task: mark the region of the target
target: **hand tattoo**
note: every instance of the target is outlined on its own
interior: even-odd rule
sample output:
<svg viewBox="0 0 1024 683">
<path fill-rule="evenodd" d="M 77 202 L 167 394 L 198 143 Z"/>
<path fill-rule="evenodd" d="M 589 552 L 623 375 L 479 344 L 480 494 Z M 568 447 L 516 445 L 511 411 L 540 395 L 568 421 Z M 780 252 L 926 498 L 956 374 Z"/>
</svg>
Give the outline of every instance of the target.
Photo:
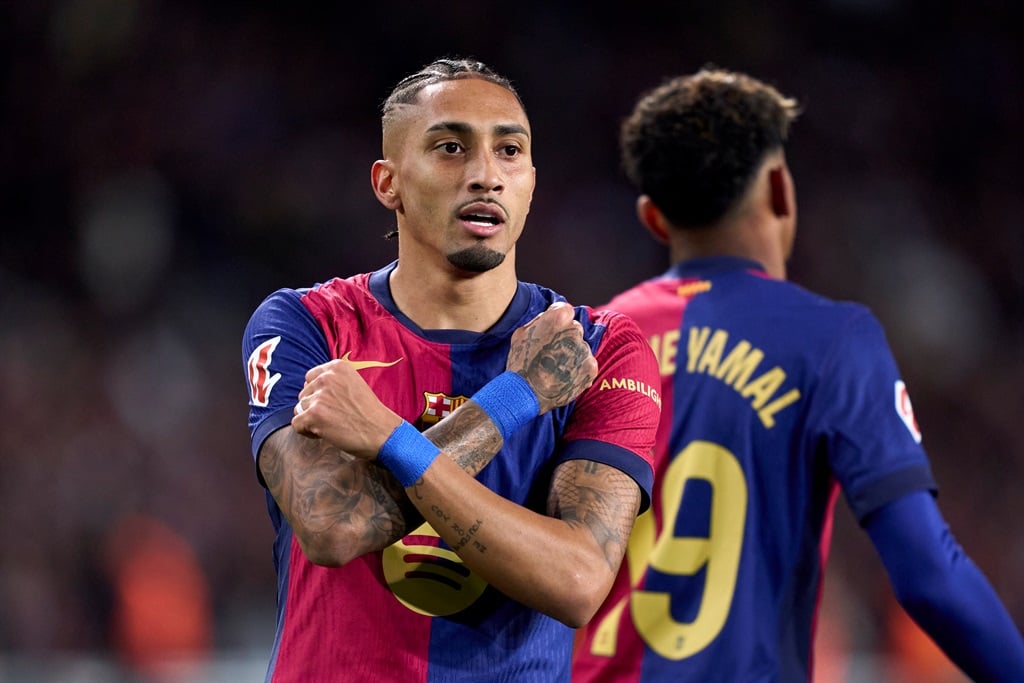
<svg viewBox="0 0 1024 683">
<path fill-rule="evenodd" d="M 508 368 L 520 373 L 532 386 L 542 406 L 559 406 L 567 404 L 587 387 L 593 379 L 587 372 L 585 362 L 590 356 L 590 349 L 575 330 L 569 329 L 558 332 L 550 342 L 541 341 L 536 330 L 527 329 L 525 338 L 520 345 L 514 345 L 509 356 Z"/>
</svg>

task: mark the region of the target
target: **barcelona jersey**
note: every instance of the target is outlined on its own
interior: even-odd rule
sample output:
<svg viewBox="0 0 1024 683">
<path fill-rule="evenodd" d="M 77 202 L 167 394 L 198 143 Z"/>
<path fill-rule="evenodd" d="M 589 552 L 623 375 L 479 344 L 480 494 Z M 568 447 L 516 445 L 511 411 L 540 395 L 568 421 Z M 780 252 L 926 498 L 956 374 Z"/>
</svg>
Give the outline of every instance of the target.
<svg viewBox="0 0 1024 683">
<path fill-rule="evenodd" d="M 828 550 L 834 505 L 840 493 L 860 521 L 889 502 L 912 492 L 935 489 L 908 395 L 881 327 L 869 310 L 858 304 L 831 301 L 791 283 L 768 277 L 757 263 L 729 256 L 686 261 L 614 298 L 606 307 L 628 314 L 640 325 L 659 360 L 664 408 L 656 447 L 655 486 L 651 508 L 636 521 L 624 564 L 607 601 L 579 638 L 573 681 L 627 683 L 661 681 L 795 681 L 811 679 L 814 627 Z"/>
<path fill-rule="evenodd" d="M 407 683 L 442 681 L 569 681 L 574 632 L 562 623 L 505 597 L 471 572 L 426 523 L 383 551 L 366 554 L 337 569 L 314 565 L 305 556 L 268 491 L 267 504 L 276 533 L 274 559 L 278 577 L 276 634 L 267 681 L 400 681 Z M 562 297 L 545 288 L 523 282 L 500 321 L 484 333 L 455 330 L 423 330 L 397 310 L 387 285 L 394 263 L 379 271 L 329 281 L 307 289 L 277 291 L 264 300 L 252 316 L 244 333 L 243 352 L 248 382 L 253 456 L 270 433 L 289 424 L 307 370 L 332 359 L 347 358 L 384 404 L 422 431 L 450 414 L 492 378 L 504 372 L 512 333 Z M 541 415 L 510 436 L 494 459 L 479 474 L 477 480 L 507 499 L 544 514 L 551 474 L 561 462 L 583 458 L 616 467 L 636 480 L 647 508 L 653 484 L 652 452 L 660 408 L 660 383 L 654 356 L 636 325 L 624 315 L 577 306 L 574 311 L 600 367 L 595 383 L 570 404 Z"/>
</svg>

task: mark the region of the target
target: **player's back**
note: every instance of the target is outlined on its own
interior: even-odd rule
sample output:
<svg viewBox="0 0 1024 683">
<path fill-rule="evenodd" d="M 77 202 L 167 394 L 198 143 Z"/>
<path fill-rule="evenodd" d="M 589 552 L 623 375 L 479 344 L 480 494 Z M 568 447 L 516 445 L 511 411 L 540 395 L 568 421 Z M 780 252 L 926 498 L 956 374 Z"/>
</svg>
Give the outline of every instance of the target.
<svg viewBox="0 0 1024 683">
<path fill-rule="evenodd" d="M 610 597 L 585 632 L 578 651 L 575 681 L 807 681 L 811 670 L 812 632 L 828 546 L 831 515 L 841 481 L 849 496 L 872 491 L 871 479 L 910 463 L 919 451 L 913 438 L 890 425 L 856 448 L 837 447 L 830 439 L 841 439 L 863 423 L 863 414 L 847 427 L 839 415 L 864 413 L 878 396 L 873 387 L 899 385 L 881 330 L 866 307 L 826 300 L 793 284 L 768 278 L 754 263 L 731 257 L 689 261 L 617 297 L 606 306 L 634 317 L 650 340 L 661 365 L 663 410 L 656 456 L 656 481 L 651 511 L 638 520 L 622 571 Z M 875 453 L 904 454 L 885 461 Z"/>
</svg>

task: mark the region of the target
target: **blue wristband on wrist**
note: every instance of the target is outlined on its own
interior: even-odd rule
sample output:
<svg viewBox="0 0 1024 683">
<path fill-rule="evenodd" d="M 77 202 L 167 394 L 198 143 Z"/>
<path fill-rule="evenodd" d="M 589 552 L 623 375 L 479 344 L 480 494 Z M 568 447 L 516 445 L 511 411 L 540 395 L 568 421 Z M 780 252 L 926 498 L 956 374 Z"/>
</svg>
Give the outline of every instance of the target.
<svg viewBox="0 0 1024 683">
<path fill-rule="evenodd" d="M 525 379 L 514 371 L 505 371 L 490 381 L 474 394 L 471 399 L 487 414 L 496 426 L 504 439 L 528 422 L 537 417 L 540 411 L 540 404 L 533 390 Z"/>
<path fill-rule="evenodd" d="M 440 449 L 408 422 L 403 420 L 394 430 L 382 446 L 378 454 L 378 460 L 389 469 L 403 487 L 409 487 L 417 481 L 434 461 L 440 452 Z"/>
</svg>

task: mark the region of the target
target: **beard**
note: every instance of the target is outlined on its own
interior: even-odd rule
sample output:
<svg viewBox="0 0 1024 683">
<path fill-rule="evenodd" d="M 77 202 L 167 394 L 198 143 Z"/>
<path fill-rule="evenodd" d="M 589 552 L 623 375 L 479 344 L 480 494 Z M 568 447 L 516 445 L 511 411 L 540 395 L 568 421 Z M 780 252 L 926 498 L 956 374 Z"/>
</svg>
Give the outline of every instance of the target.
<svg viewBox="0 0 1024 683">
<path fill-rule="evenodd" d="M 461 270 L 476 273 L 481 273 L 493 269 L 502 264 L 505 258 L 504 254 L 479 244 L 447 255 L 447 259 L 452 265 Z"/>
</svg>

